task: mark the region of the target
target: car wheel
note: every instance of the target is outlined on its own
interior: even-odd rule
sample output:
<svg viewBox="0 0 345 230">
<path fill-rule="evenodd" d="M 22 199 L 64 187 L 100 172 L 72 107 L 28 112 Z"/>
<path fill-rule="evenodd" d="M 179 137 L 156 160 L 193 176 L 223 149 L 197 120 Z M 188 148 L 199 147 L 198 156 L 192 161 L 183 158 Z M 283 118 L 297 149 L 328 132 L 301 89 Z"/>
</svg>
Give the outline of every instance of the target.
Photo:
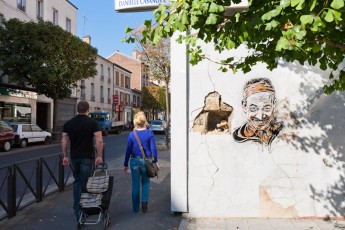
<svg viewBox="0 0 345 230">
<path fill-rule="evenodd" d="M 47 138 L 46 136 L 44 142 L 46 145 L 51 143 L 51 139 L 48 135 Z"/>
<path fill-rule="evenodd" d="M 25 139 L 21 139 L 20 142 L 20 144 L 19 144 L 21 148 L 23 148 L 27 146 L 27 140 Z"/>
<path fill-rule="evenodd" d="M 6 141 L 3 146 L 3 150 L 6 152 L 10 150 L 11 146 L 11 143 L 7 141 Z"/>
</svg>

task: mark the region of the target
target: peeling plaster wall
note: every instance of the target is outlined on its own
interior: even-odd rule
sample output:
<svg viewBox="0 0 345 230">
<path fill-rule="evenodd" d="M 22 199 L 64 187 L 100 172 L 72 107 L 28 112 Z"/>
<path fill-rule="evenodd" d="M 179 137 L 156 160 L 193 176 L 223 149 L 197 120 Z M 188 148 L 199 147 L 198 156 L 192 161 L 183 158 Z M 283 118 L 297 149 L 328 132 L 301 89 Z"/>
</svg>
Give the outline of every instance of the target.
<svg viewBox="0 0 345 230">
<path fill-rule="evenodd" d="M 337 93 L 327 96 L 319 92 L 326 80 L 322 76 L 329 76 L 318 69 L 293 63 L 288 64 L 282 62 L 279 68 L 271 72 L 260 64 L 247 74 L 229 72 L 225 73 L 217 71 L 218 65 L 205 61 L 196 66 L 189 66 L 181 61 L 181 56 L 185 55 L 185 46 L 172 43 L 172 144 L 172 207 L 180 199 L 175 193 L 180 195 L 186 193 L 187 197 L 179 207 L 191 217 L 275 217 L 284 218 L 307 217 L 340 217 L 344 215 L 344 196 L 345 186 L 344 165 L 345 161 L 344 156 L 345 93 Z M 211 92 L 217 91 L 221 96 L 222 101 L 233 108 L 231 123 L 232 130 L 243 124 L 247 120 L 241 105 L 244 84 L 250 78 L 265 77 L 270 79 L 275 87 L 277 100 L 277 121 L 283 122 L 284 127 L 272 143 L 270 147 L 249 141 L 242 143 L 235 142 L 232 135 L 215 135 L 211 133 L 203 134 L 192 130 L 193 122 L 203 108 L 205 97 Z M 207 55 L 214 59 L 219 58 L 209 45 L 203 45 Z M 226 54 L 238 58 L 245 54 L 246 49 Z M 188 73 L 189 67 L 189 82 L 184 80 Z M 185 93 L 175 93 L 186 88 Z M 187 126 L 175 125 L 185 122 Z M 187 173 L 181 177 L 181 170 Z M 173 177 L 179 171 L 179 178 Z M 174 143 L 180 145 L 174 149 Z M 179 164 L 184 161 L 186 165 Z"/>
</svg>

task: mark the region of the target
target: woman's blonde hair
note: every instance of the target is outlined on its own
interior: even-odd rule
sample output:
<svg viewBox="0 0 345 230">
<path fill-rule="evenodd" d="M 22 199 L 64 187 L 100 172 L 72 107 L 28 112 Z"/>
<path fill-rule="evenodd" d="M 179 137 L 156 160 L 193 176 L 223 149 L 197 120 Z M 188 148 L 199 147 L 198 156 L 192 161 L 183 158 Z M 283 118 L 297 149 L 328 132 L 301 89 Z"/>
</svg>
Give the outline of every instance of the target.
<svg viewBox="0 0 345 230">
<path fill-rule="evenodd" d="M 147 127 L 146 126 L 147 120 L 145 115 L 144 112 L 140 111 L 139 112 L 135 114 L 133 124 L 134 122 L 134 129 L 141 128 Z"/>
</svg>

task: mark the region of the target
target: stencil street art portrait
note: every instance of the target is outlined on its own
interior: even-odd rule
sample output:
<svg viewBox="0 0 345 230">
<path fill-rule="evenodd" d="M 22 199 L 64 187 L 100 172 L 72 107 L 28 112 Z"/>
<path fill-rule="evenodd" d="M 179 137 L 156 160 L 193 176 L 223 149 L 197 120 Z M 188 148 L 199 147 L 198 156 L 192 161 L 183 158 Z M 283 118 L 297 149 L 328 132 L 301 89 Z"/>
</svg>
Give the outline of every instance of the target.
<svg viewBox="0 0 345 230">
<path fill-rule="evenodd" d="M 262 143 L 260 144 L 270 145 L 273 140 L 278 134 L 283 127 L 282 123 L 276 122 L 275 118 L 274 113 L 276 106 L 276 101 L 275 90 L 270 80 L 266 78 L 256 78 L 248 81 L 247 82 L 244 87 L 242 105 L 243 109 L 246 114 L 247 118 L 247 122 L 241 126 L 235 129 L 233 133 L 233 138 L 238 142 L 252 141 Z"/>
</svg>

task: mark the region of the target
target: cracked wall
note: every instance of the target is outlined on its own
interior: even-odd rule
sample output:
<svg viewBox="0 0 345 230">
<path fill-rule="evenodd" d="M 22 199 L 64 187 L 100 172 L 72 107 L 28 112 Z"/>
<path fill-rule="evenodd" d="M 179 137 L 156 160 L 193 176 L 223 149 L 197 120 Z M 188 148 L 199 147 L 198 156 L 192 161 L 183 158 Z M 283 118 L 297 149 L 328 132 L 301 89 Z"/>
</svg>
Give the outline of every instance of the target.
<svg viewBox="0 0 345 230">
<path fill-rule="evenodd" d="M 203 134 L 214 133 L 220 133 L 229 134 L 231 129 L 231 115 L 234 109 L 229 105 L 223 102 L 222 103 L 221 95 L 217 92 L 211 92 L 205 97 L 204 104 L 202 110 L 199 114 L 194 120 L 192 130 L 195 132 L 199 132 Z"/>
</svg>

